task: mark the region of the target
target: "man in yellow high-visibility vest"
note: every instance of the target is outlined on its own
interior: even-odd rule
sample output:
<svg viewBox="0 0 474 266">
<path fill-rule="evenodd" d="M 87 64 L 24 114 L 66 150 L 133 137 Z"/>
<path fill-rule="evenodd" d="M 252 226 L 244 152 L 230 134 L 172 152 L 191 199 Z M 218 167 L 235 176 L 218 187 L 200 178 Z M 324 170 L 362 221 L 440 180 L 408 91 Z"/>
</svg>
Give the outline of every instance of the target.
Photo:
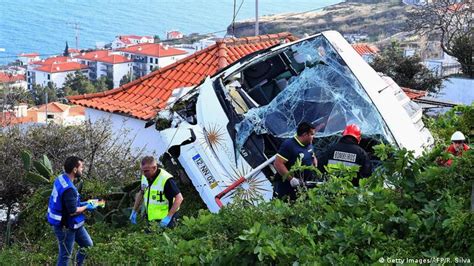
<svg viewBox="0 0 474 266">
<path fill-rule="evenodd" d="M 183 197 L 172 175 L 163 169 L 158 167 L 158 165 L 154 157 L 150 156 L 147 156 L 142 159 L 141 166 L 142 176 L 140 192 L 136 194 L 135 203 L 129 220 L 134 224 L 136 223 L 136 217 L 142 203 L 144 203 L 146 214 L 148 221 L 159 221 L 161 227 L 173 227 L 175 224 L 177 211 L 179 210 L 180 206 L 183 201 Z"/>
</svg>

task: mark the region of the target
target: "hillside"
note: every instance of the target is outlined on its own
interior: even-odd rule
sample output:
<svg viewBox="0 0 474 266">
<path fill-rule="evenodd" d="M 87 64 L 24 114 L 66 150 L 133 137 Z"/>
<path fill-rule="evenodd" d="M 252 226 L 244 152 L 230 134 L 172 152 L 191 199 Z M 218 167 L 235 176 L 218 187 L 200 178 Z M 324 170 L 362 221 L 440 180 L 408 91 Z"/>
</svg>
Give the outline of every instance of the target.
<svg viewBox="0 0 474 266">
<path fill-rule="evenodd" d="M 327 30 L 336 30 L 343 34 L 357 34 L 368 35 L 370 41 L 375 41 L 383 39 L 403 31 L 407 24 L 407 15 L 410 11 L 412 7 L 393 2 L 373 3 L 347 2 L 332 5 L 320 10 L 303 13 L 288 13 L 260 17 L 260 34 L 266 34 L 287 31 L 291 32 L 296 35 L 312 34 Z M 238 37 L 252 35 L 254 34 L 254 19 L 250 20 L 236 22 L 234 34 Z M 232 35 L 232 26 L 228 26 L 228 33 Z"/>
</svg>

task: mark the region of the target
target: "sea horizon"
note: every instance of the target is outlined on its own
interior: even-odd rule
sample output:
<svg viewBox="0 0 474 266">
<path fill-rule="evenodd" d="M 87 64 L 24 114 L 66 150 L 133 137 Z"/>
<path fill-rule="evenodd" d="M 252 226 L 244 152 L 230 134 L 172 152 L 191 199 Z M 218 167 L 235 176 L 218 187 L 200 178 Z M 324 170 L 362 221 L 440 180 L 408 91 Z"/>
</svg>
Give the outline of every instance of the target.
<svg viewBox="0 0 474 266">
<path fill-rule="evenodd" d="M 97 43 L 110 43 L 118 35 L 157 35 L 162 39 L 166 39 L 165 32 L 171 30 L 177 30 L 186 35 L 193 33 L 211 33 L 225 30 L 232 22 L 234 6 L 234 1 L 210 0 L 159 1 L 155 0 L 110 0 L 106 1 L 96 0 L 84 1 L 70 0 L 54 1 L 0 0 L 0 65 L 6 64 L 15 60 L 20 53 L 30 53 L 35 52 L 45 56 L 63 53 L 67 41 L 69 47 L 82 49 L 95 48 Z M 302 0 L 259 0 L 259 16 L 292 12 L 302 12 L 320 8 L 341 2 L 337 0 L 324 0 L 320 1 Z M 255 1 L 246 1 L 236 0 L 236 10 L 242 2 L 241 8 L 236 17 L 236 21 L 255 18 Z M 75 38 L 76 34 L 75 28 L 76 22 L 78 26 L 79 46 L 77 48 Z M 226 33 L 222 32 L 221 37 Z"/>
</svg>

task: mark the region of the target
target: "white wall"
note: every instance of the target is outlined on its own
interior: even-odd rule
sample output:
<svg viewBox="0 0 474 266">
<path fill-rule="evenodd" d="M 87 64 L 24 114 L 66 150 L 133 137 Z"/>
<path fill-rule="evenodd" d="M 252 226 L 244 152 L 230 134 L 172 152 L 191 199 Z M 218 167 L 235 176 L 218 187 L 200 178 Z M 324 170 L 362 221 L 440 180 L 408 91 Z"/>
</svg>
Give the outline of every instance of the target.
<svg viewBox="0 0 474 266">
<path fill-rule="evenodd" d="M 151 73 L 150 66 L 152 69 L 156 67 L 162 68 L 171 64 L 183 58 L 188 56 L 190 54 L 185 54 L 181 55 L 164 57 L 157 57 L 147 56 L 146 59 L 146 74 L 147 74 Z M 150 63 L 150 59 L 152 59 L 152 63 Z"/>
<path fill-rule="evenodd" d="M 132 62 L 127 62 L 129 63 L 114 64 L 113 67 L 113 80 L 114 88 L 116 88 L 120 86 L 120 83 L 121 79 L 131 71 L 133 71 L 132 66 Z"/>
<path fill-rule="evenodd" d="M 122 128 L 126 128 L 130 130 L 128 137 L 133 140 L 132 147 L 137 150 L 143 148 L 145 149 L 143 155 L 155 153 L 157 158 L 162 154 L 167 147 L 165 145 L 162 141 L 159 131 L 156 130 L 154 126 L 148 128 L 144 128 L 146 121 L 144 121 L 120 115 L 97 110 L 89 108 L 86 108 L 86 119 L 94 122 L 101 119 L 110 119 L 114 134 L 119 134 L 123 133 Z"/>
</svg>

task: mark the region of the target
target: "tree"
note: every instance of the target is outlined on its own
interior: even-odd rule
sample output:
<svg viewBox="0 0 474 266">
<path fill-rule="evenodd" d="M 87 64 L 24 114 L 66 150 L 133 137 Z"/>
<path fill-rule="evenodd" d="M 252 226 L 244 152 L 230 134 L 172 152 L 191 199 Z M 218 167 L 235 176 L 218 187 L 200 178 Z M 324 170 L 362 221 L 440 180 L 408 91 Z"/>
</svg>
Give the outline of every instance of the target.
<svg viewBox="0 0 474 266">
<path fill-rule="evenodd" d="M 96 90 L 94 86 L 90 80 L 81 72 L 77 70 L 74 74 L 70 73 L 66 76 L 66 79 L 63 88 L 64 96 L 91 93 L 96 92 Z"/>
<path fill-rule="evenodd" d="M 111 79 L 107 76 L 101 76 L 98 80 L 94 82 L 95 90 L 98 92 L 100 92 L 108 90 L 113 88 L 113 80 Z"/>
<path fill-rule="evenodd" d="M 377 72 L 381 72 L 390 77 L 401 86 L 417 90 L 425 90 L 433 92 L 437 91 L 441 87 L 443 78 L 435 76 L 433 73 L 422 64 L 420 57 L 416 56 L 405 57 L 398 43 L 392 42 L 390 46 L 382 51 L 377 57 L 375 57 L 371 65 Z"/>
<path fill-rule="evenodd" d="M 66 44 L 65 49 L 63 55 L 64 56 L 69 56 L 69 50 L 68 43 L 66 40 Z"/>
<path fill-rule="evenodd" d="M 14 86 L 13 87 L 11 83 L 1 83 L 0 81 L 0 95 L 1 99 L 0 100 L 1 104 L 0 106 L 1 110 L 0 111 L 9 109 L 13 106 L 17 105 L 20 103 L 31 103 L 33 102 L 31 94 L 26 90 Z"/>
<path fill-rule="evenodd" d="M 471 7 L 468 3 L 460 3 L 456 0 L 440 0 L 433 3 L 417 7 L 409 16 L 409 29 L 421 34 L 426 34 L 432 38 L 436 38 L 440 41 L 441 49 L 447 54 L 456 58 L 462 67 L 463 73 L 472 77 L 474 76 L 474 67 L 472 63 L 473 50 L 474 46 L 471 36 L 473 19 Z"/>
<path fill-rule="evenodd" d="M 124 76 L 122 78 L 120 81 L 120 86 L 124 85 L 132 81 L 132 76 L 130 72 L 128 73 Z"/>
<path fill-rule="evenodd" d="M 34 102 L 36 106 L 37 105 L 45 104 L 46 102 L 46 96 L 49 103 L 50 102 L 57 101 L 58 99 L 61 95 L 61 93 L 53 82 L 48 82 L 47 86 L 43 86 L 36 84 L 33 85 L 33 87 L 30 92 Z"/>
</svg>

